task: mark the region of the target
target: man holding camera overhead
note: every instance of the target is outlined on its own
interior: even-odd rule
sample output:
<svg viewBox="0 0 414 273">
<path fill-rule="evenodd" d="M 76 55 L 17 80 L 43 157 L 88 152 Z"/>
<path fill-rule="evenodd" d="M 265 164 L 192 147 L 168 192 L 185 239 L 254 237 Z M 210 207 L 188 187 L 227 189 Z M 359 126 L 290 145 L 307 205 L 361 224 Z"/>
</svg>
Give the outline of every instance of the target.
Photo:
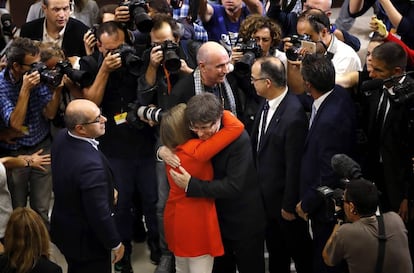
<svg viewBox="0 0 414 273">
<path fill-rule="evenodd" d="M 60 98 L 61 86 L 51 92 L 42 79 L 40 71 L 33 69 L 33 65 L 40 61 L 39 47 L 29 38 L 16 38 L 11 45 L 7 52 L 7 66 L 0 74 L 0 125 L 16 133 L 14 140 L 7 143 L 1 142 L 0 146 L 7 151 L 9 155 L 31 154 L 41 149 L 48 153 L 51 145 L 49 124 L 48 120 L 55 116 Z M 45 167 L 46 171 L 32 169 L 28 160 L 26 168 L 17 168 L 12 171 L 12 181 L 10 185 L 13 207 L 25 207 L 30 188 L 30 206 L 41 215 L 47 225 L 49 221 L 48 216 L 52 187 L 50 167 Z"/>
<path fill-rule="evenodd" d="M 94 102 L 102 109 L 102 113 L 108 118 L 106 125 L 106 134 L 99 139 L 101 149 L 108 159 L 113 169 L 115 180 L 119 193 L 118 205 L 115 215 L 122 241 L 125 246 L 125 254 L 123 259 L 115 265 L 115 270 L 122 272 L 133 272 L 130 261 L 133 218 L 132 210 L 134 197 L 134 192 L 139 192 L 142 202 L 142 206 L 148 233 L 149 240 L 153 240 L 158 243 L 158 230 L 156 214 L 157 191 L 155 173 L 155 160 L 153 154 L 153 147 L 155 142 L 153 129 L 148 125 L 137 122 L 126 122 L 132 118 L 136 120 L 136 112 L 131 111 L 130 104 L 137 101 L 137 78 L 139 74 L 140 58 L 134 54 L 135 49 L 127 44 L 126 33 L 119 23 L 111 20 L 100 25 L 96 32 L 97 44 L 100 54 L 95 58 L 93 54 L 80 60 L 81 69 L 97 76 L 91 86 L 83 89 L 84 97 Z"/>
<path fill-rule="evenodd" d="M 174 84 L 185 75 L 191 74 L 196 65 L 195 55 L 200 43 L 189 40 L 180 41 L 180 30 L 178 24 L 170 15 L 164 14 L 156 14 L 153 18 L 153 26 L 150 35 L 152 47 L 146 50 L 143 55 L 143 64 L 142 68 L 146 70 L 141 74 L 138 80 L 138 94 L 140 101 L 143 105 L 155 105 L 165 110 L 170 108 L 175 105 L 170 96 L 172 88 L 176 85 Z M 169 189 L 164 162 L 158 160 L 156 167 L 158 194 L 157 211 L 158 223 L 160 234 L 161 261 L 155 272 L 159 273 L 172 272 L 174 268 L 173 257 L 166 244 L 163 229 L 163 214 L 165 205 L 168 195 Z M 148 242 L 151 249 L 151 242 Z"/>
</svg>

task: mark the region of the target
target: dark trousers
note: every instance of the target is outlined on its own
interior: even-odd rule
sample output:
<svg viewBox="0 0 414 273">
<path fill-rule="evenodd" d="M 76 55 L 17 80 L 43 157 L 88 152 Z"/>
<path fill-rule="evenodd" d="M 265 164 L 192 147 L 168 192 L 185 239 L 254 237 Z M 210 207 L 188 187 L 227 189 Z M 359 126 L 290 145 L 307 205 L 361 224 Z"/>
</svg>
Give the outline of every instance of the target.
<svg viewBox="0 0 414 273">
<path fill-rule="evenodd" d="M 124 159 L 107 157 L 110 163 L 114 173 L 116 186 L 118 190 L 119 196 L 116 211 L 116 219 L 118 231 L 120 233 L 122 240 L 125 245 L 125 255 L 130 255 L 132 246 L 130 242 L 133 234 L 132 230 L 134 217 L 133 218 L 134 198 L 140 198 L 142 202 L 142 208 L 148 232 L 148 239 L 155 237 L 158 242 L 158 227 L 156 213 L 157 193 L 157 189 L 155 173 L 155 161 L 152 157 L 144 158 Z M 137 188 L 140 196 L 135 196 Z"/>
<path fill-rule="evenodd" d="M 88 261 L 79 261 L 68 258 L 66 258 L 66 260 L 68 264 L 68 269 L 67 273 L 90 273 L 94 272 L 99 273 L 112 273 L 111 256 L 110 251 L 108 251 L 108 256 L 101 259 L 97 259 Z"/>
<path fill-rule="evenodd" d="M 213 273 L 236 273 L 236 266 L 239 273 L 265 273 L 264 250 L 264 234 L 254 234 L 241 240 L 230 240 L 222 238 L 225 252 L 224 256 L 216 257 L 214 261 Z"/>
<path fill-rule="evenodd" d="M 309 233 L 309 227 L 306 221 L 299 218 L 292 221 L 285 221 L 280 214 L 278 218 L 267 218 L 266 237 L 266 244 L 269 254 L 269 273 L 291 273 L 290 268 L 291 258 L 294 260 L 297 273 L 312 273 L 312 240 Z"/>
</svg>

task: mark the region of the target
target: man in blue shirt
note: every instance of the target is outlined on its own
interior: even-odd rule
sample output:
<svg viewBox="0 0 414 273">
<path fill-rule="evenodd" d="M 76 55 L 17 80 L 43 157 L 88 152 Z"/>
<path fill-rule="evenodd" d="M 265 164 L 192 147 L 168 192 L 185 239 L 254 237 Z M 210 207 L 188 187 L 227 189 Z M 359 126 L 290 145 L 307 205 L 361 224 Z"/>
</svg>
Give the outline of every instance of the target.
<svg viewBox="0 0 414 273">
<path fill-rule="evenodd" d="M 41 83 L 41 74 L 32 67 L 40 60 L 39 48 L 34 42 L 27 38 L 17 38 L 11 45 L 7 53 L 7 67 L 0 74 L 0 121 L 7 128 L 23 134 L 11 143 L 0 143 L 0 147 L 6 150 L 8 154 L 15 156 L 22 154 L 31 154 L 41 149 L 48 153 L 50 148 L 49 127 L 49 120 L 55 116 L 61 94 L 61 85 L 51 92 L 47 86 Z M 46 223 L 48 223 L 48 215 L 51 192 L 51 175 L 50 168 L 46 166 L 46 171 L 32 169 L 29 162 L 26 168 L 18 168 L 12 171 L 11 194 L 14 208 L 26 206 L 27 198 L 30 189 L 30 206 L 41 215 Z"/>
</svg>

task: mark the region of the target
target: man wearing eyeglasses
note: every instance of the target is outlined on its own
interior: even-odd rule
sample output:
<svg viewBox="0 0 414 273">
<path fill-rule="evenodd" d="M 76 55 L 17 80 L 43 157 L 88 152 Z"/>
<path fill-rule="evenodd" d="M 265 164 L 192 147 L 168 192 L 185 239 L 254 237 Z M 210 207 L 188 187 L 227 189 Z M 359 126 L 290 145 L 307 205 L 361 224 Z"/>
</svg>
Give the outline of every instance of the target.
<svg viewBox="0 0 414 273">
<path fill-rule="evenodd" d="M 21 26 L 20 36 L 29 38 L 33 40 L 48 42 L 52 42 L 59 45 L 64 50 L 67 57 L 77 56 L 80 57 L 86 55 L 83 40 L 83 35 L 87 32 L 88 28 L 87 26 L 78 20 L 70 17 L 70 0 L 40 0 L 43 1 L 42 7 L 45 17 L 34 20 Z"/>
<path fill-rule="evenodd" d="M 52 92 L 47 86 L 41 83 L 39 71 L 32 71 L 32 65 L 40 61 L 39 48 L 29 38 L 16 38 L 11 45 L 7 53 L 7 66 L 0 74 L 0 125 L 16 133 L 15 138 L 7 143 L 1 141 L 0 146 L 6 150 L 9 155 L 31 154 L 41 149 L 49 153 L 51 141 L 49 136 L 50 132 L 49 121 L 55 116 L 60 98 L 61 91 L 59 87 Z M 26 206 L 28 195 L 30 199 L 30 206 L 41 215 L 46 224 L 50 223 L 48 216 L 52 189 L 50 168 L 46 166 L 46 171 L 37 170 L 30 167 L 29 162 L 27 168 L 17 168 L 12 171 L 12 182 L 9 184 L 14 208 Z"/>
<path fill-rule="evenodd" d="M 83 88 L 84 97 L 94 102 L 102 109 L 102 113 L 108 118 L 106 134 L 99 138 L 101 149 L 112 165 L 119 192 L 119 197 L 116 218 L 121 238 L 125 246 L 125 257 L 115 265 L 115 270 L 124 273 L 133 272 L 130 257 L 132 250 L 131 244 L 133 224 L 133 200 L 140 199 L 142 203 L 142 207 L 149 238 L 155 241 L 156 247 L 158 243 L 158 227 L 156 215 L 157 189 L 155 173 L 155 161 L 153 149 L 155 144 L 154 129 L 147 124 L 137 124 L 141 127 L 136 126 L 131 122 L 127 122 L 127 115 L 137 115 L 131 111 L 130 104 L 137 101 L 137 72 L 139 66 L 126 66 L 125 61 L 126 57 L 124 53 L 120 52 L 122 47 L 128 46 L 129 57 L 132 58 L 134 49 L 127 42 L 127 36 L 119 22 L 109 21 L 100 25 L 96 33 L 97 38 L 98 54 L 85 57 L 80 61 L 81 69 L 87 71 L 96 77 L 94 81 L 90 86 Z M 91 62 L 89 57 L 93 58 Z"/>
<path fill-rule="evenodd" d="M 111 251 L 113 255 L 112 263 L 118 262 L 124 255 L 124 246 L 121 242 L 121 237 L 118 232 L 114 216 L 117 197 L 114 189 L 115 177 L 107 159 L 99 150 L 97 138 L 105 134 L 105 124 L 108 120 L 101 113 L 99 108 L 93 102 L 83 99 L 77 99 L 68 104 L 65 114 L 65 123 L 67 128 L 60 131 L 54 140 L 52 151 L 52 171 L 58 175 L 53 176 L 53 182 L 55 198 L 51 219 L 51 234 L 52 240 L 58 247 L 65 257 L 68 264 L 68 273 L 81 273 L 92 272 L 111 273 Z"/>
</svg>

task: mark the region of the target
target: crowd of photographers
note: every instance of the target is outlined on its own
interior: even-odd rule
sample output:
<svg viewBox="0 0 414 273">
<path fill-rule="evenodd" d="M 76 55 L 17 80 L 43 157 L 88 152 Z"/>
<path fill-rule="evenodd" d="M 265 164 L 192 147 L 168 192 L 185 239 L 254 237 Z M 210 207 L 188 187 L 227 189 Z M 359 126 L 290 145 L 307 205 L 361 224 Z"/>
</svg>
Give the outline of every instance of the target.
<svg viewBox="0 0 414 273">
<path fill-rule="evenodd" d="M 356 52 L 361 47 L 358 38 L 329 22 L 331 0 L 306 0 L 299 14 L 292 11 L 296 2 L 248 0 L 223 0 L 219 3 L 205 0 L 132 0 L 100 7 L 98 13 L 95 1 L 42 0 L 31 7 L 30 20 L 18 29 L 7 12 L 1 15 L 2 35 L 0 39 L 1 58 L 0 87 L 0 147 L 2 156 L 32 155 L 41 149 L 48 155 L 56 132 L 65 127 L 64 112 L 70 101 L 80 98 L 90 100 L 100 108 L 101 114 L 95 121 L 83 124 L 100 123 L 105 116 L 106 133 L 98 138 L 99 147 L 111 166 L 117 192 L 117 201 L 114 218 L 125 254 L 115 265 L 115 272 L 134 272 L 131 265 L 132 241 L 146 239 L 157 273 L 175 272 L 174 255 L 168 248 L 163 231 L 163 214 L 169 190 L 164 162 L 174 161 L 174 153 L 160 143 L 159 125 L 165 112 L 179 103 L 186 103 L 192 96 L 205 92 L 215 93 L 225 108 L 238 117 L 251 137 L 254 161 L 260 178 L 258 182 L 266 214 L 266 228 L 263 232 L 269 253 L 269 272 L 289 272 L 291 257 L 296 264 L 296 272 L 345 272 L 342 262 L 346 262 L 349 272 L 411 272 L 414 247 L 412 210 L 413 192 L 414 81 L 410 78 L 413 55 L 411 32 L 406 30 L 406 20 L 412 20 L 413 3 L 408 9 L 390 8 L 392 1 L 381 0 L 390 19 L 373 17 L 369 27 L 374 31 L 364 66 Z M 32 168 L 28 160 L 27 166 L 9 171 L 8 182 L 13 208 L 26 206 L 27 200 L 50 229 L 53 242 L 53 223 L 49 219 L 53 175 L 49 166 L 41 170 Z M 338 171 L 331 167 L 331 157 L 344 152 L 360 162 L 364 177 Z M 351 223 L 340 226 L 332 198 L 335 188 L 345 188 L 345 193 L 334 199 L 338 208 L 344 212 L 340 218 Z M 261 154 L 261 140 L 268 137 L 270 153 L 280 153 L 276 160 Z M 286 107 L 302 106 L 295 119 L 283 112 Z M 243 273 L 243 257 L 234 252 L 234 267 Z M 355 4 L 368 5 L 362 0 L 350 0 L 350 14 L 357 16 Z M 308 233 L 308 219 L 312 222 L 313 246 Z M 340 177 L 352 180 L 344 186 L 339 181 Z M 340 168 L 353 168 L 347 159 Z M 301 244 L 302 252 L 288 244 Z M 370 252 L 369 262 L 361 257 Z M 212 272 L 223 272 L 218 265 Z M 400 35 L 402 40 L 395 38 L 393 33 Z M 284 166 L 271 167 L 274 162 Z"/>
</svg>

